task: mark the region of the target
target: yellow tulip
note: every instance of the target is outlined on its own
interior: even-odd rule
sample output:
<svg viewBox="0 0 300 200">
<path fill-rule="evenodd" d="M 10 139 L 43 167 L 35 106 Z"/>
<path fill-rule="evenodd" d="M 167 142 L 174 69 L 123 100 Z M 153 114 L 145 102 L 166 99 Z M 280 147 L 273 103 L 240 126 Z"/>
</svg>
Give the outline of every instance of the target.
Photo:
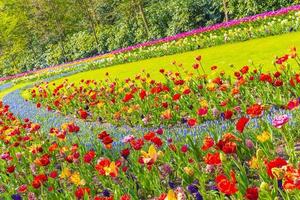
<svg viewBox="0 0 300 200">
<path fill-rule="evenodd" d="M 208 107 L 208 103 L 205 99 L 200 101 L 200 106 L 203 107 Z"/>
<path fill-rule="evenodd" d="M 220 154 L 220 160 L 223 162 L 225 162 L 227 159 L 226 153 L 225 155 L 222 151 Z"/>
<path fill-rule="evenodd" d="M 71 176 L 71 172 L 69 168 L 64 168 L 61 173 L 60 176 L 60 178 L 64 179 L 65 178 L 69 178 Z"/>
<path fill-rule="evenodd" d="M 270 140 L 271 138 L 271 134 L 269 132 L 265 131 L 264 132 L 257 136 L 257 138 L 260 142 L 264 142 Z"/>
<path fill-rule="evenodd" d="M 184 169 L 185 173 L 189 175 L 189 176 L 193 176 L 194 174 L 194 172 L 192 168 L 188 167 L 184 167 Z"/>
<path fill-rule="evenodd" d="M 269 184 L 265 182 L 262 182 L 260 186 L 261 191 L 262 190 L 266 190 L 264 191 L 269 190 Z"/>
<path fill-rule="evenodd" d="M 273 168 L 272 167 L 272 171 L 271 169 L 273 176 L 274 176 L 278 179 L 282 179 L 284 175 L 284 173 L 283 169 L 279 168 L 275 168 L 277 167 Z"/>
<path fill-rule="evenodd" d="M 99 108 L 103 107 L 104 103 L 103 101 L 99 101 L 99 103 L 97 105 L 98 109 Z"/>
<path fill-rule="evenodd" d="M 167 200 L 177 200 L 177 198 L 175 192 L 173 190 L 169 190 L 166 198 L 164 199 Z"/>
<path fill-rule="evenodd" d="M 117 172 L 118 172 L 116 167 L 115 162 L 111 162 L 109 166 L 107 167 L 102 168 L 104 169 L 105 173 L 106 176 L 110 175 L 112 173 L 113 174 L 117 174 Z"/>
<path fill-rule="evenodd" d="M 85 185 L 85 180 L 81 179 L 79 172 L 75 172 L 71 175 L 70 180 L 70 182 L 78 186 L 81 185 Z"/>
<path fill-rule="evenodd" d="M 155 145 L 151 145 L 149 148 L 148 152 L 146 152 L 142 150 L 141 152 L 144 163 L 146 163 L 146 164 L 150 162 L 150 161 L 155 162 L 157 160 L 158 154 L 154 146 Z"/>
<path fill-rule="evenodd" d="M 215 83 L 212 82 L 208 84 L 207 85 L 208 90 L 212 91 L 215 90 Z"/>
<path fill-rule="evenodd" d="M 253 156 L 251 160 L 250 159 L 249 164 L 250 168 L 254 169 L 258 169 L 259 165 L 258 167 L 258 159 L 257 158 Z"/>
</svg>

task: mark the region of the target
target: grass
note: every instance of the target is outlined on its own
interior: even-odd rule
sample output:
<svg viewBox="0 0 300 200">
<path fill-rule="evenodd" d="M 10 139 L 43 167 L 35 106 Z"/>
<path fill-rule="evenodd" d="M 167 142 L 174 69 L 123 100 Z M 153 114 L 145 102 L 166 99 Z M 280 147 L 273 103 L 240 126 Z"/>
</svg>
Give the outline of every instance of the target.
<svg viewBox="0 0 300 200">
<path fill-rule="evenodd" d="M 77 82 L 83 79 L 103 80 L 105 77 L 105 73 L 108 72 L 111 78 L 125 79 L 129 77 L 133 77 L 144 70 L 149 73 L 150 73 L 152 78 L 158 80 L 163 79 L 162 75 L 159 73 L 159 69 L 163 68 L 167 70 L 177 70 L 171 63 L 174 61 L 183 65 L 185 69 L 192 70 L 192 66 L 195 61 L 195 56 L 202 55 L 202 64 L 208 73 L 210 66 L 217 65 L 218 69 L 215 73 L 219 72 L 223 70 L 230 74 L 235 70 L 240 68 L 245 65 L 250 65 L 251 67 L 253 62 L 255 66 L 261 65 L 264 71 L 274 71 L 275 69 L 273 63 L 276 56 L 280 56 L 288 52 L 291 47 L 300 47 L 300 32 L 295 32 L 277 36 L 273 36 L 241 42 L 222 45 L 204 49 L 177 54 L 155 58 L 124 64 L 117 65 L 105 68 L 83 72 L 67 77 L 70 82 Z M 33 82 L 30 82 L 17 85 L 12 88 L 0 92 L 0 98 L 12 91 L 20 88 Z M 21 95 L 26 98 L 28 97 L 28 93 L 25 90 Z M 67 78 L 62 78 L 55 81 L 56 83 L 60 83 Z"/>
<path fill-rule="evenodd" d="M 276 56 L 281 56 L 289 51 L 290 48 L 295 46 L 300 48 L 300 32 L 295 32 L 276 36 L 274 36 L 242 42 L 222 45 L 204 49 L 183 53 L 149 59 L 136 62 L 112 66 L 112 67 L 105 68 L 79 73 L 68 77 L 69 81 L 73 82 L 77 82 L 83 79 L 89 79 L 100 80 L 105 78 L 105 73 L 108 72 L 112 78 L 118 77 L 121 80 L 129 77 L 133 77 L 144 69 L 145 71 L 150 73 L 153 79 L 163 79 L 162 75 L 159 73 L 159 69 L 163 68 L 167 70 L 177 70 L 172 64 L 172 61 L 183 64 L 184 68 L 191 70 L 196 56 L 201 55 L 203 60 L 202 63 L 206 69 L 213 65 L 217 65 L 220 72 L 222 70 L 228 72 L 232 72 L 236 69 L 238 69 L 245 65 L 249 65 L 253 62 L 255 66 L 263 65 L 263 71 L 270 71 L 275 69 L 273 63 Z M 66 78 L 64 78 L 54 81 L 58 83 L 61 82 Z"/>
<path fill-rule="evenodd" d="M 9 93 L 21 88 L 22 88 L 30 84 L 32 84 L 35 82 L 24 82 L 17 84 L 12 87 L 2 91 L 0 91 L 0 99 L 1 99 L 6 95 Z"/>
</svg>

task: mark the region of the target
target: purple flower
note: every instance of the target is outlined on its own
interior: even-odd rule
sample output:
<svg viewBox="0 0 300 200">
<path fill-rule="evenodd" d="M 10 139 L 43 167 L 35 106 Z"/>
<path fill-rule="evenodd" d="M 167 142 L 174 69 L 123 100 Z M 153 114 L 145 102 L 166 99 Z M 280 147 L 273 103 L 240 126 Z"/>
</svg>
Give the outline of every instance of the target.
<svg viewBox="0 0 300 200">
<path fill-rule="evenodd" d="M 279 189 L 283 190 L 282 180 L 278 180 L 278 185 Z"/>
<path fill-rule="evenodd" d="M 289 117 L 286 115 L 277 115 L 272 121 L 272 125 L 277 128 L 280 128 L 289 121 Z"/>
<path fill-rule="evenodd" d="M 125 143 L 129 142 L 135 138 L 133 135 L 129 135 L 125 136 L 122 140 L 123 143 Z"/>
<path fill-rule="evenodd" d="M 170 174 L 172 171 L 172 169 L 170 165 L 168 164 L 163 164 L 160 168 L 163 174 L 166 175 Z"/>
<path fill-rule="evenodd" d="M 198 191 L 195 195 L 196 200 L 203 200 L 203 197 L 202 196 Z"/>
<path fill-rule="evenodd" d="M 192 194 L 194 194 L 198 192 L 198 187 L 196 185 L 190 184 L 192 185 L 189 185 L 187 189 L 188 189 L 188 191 Z"/>
<path fill-rule="evenodd" d="M 169 180 L 169 185 L 171 189 L 174 189 L 176 186 L 174 182 L 170 181 Z"/>
<path fill-rule="evenodd" d="M 104 189 L 102 193 L 104 195 L 102 196 L 109 197 L 110 196 L 110 192 L 106 189 Z"/>
<path fill-rule="evenodd" d="M 246 146 L 250 149 L 252 149 L 254 146 L 254 142 L 253 144 L 252 140 L 248 139 L 245 140 Z"/>
<path fill-rule="evenodd" d="M 18 194 L 14 194 L 11 196 L 13 200 L 22 200 L 22 197 Z"/>
</svg>

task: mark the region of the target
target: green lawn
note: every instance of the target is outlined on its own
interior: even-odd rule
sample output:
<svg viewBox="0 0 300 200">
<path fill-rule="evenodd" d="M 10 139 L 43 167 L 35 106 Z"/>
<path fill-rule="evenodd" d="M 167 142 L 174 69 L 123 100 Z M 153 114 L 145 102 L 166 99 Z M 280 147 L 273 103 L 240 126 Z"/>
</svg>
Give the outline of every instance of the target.
<svg viewBox="0 0 300 200">
<path fill-rule="evenodd" d="M 195 61 L 195 56 L 202 55 L 202 62 L 206 69 L 213 65 L 218 65 L 218 71 L 223 70 L 230 73 L 239 68 L 245 65 L 250 65 L 250 61 L 253 61 L 256 66 L 262 65 L 264 70 L 267 71 L 274 70 L 273 62 L 274 62 L 276 56 L 280 56 L 288 52 L 290 48 L 295 46 L 300 48 L 300 32 L 296 32 L 277 36 L 273 36 L 264 38 L 251 40 L 243 42 L 223 45 L 184 53 L 149 59 L 131 63 L 123 64 L 105 68 L 80 73 L 67 77 L 72 82 L 77 82 L 83 79 L 93 79 L 97 80 L 104 79 L 106 71 L 110 73 L 111 77 L 117 77 L 120 79 L 124 79 L 129 77 L 133 77 L 144 69 L 151 74 L 152 78 L 157 79 L 162 79 L 162 75 L 159 73 L 159 69 L 163 68 L 167 70 L 176 70 L 174 66 L 170 62 L 175 61 L 178 63 L 182 63 L 186 69 L 192 70 L 192 65 Z M 7 93 L 31 83 L 28 82 L 19 84 L 7 90 L 0 92 L 0 99 Z M 56 80 L 57 83 L 62 82 L 65 78 Z M 24 91 L 23 95 L 25 98 L 28 94 Z M 234 67 L 230 67 L 232 64 Z"/>
<path fill-rule="evenodd" d="M 26 86 L 30 84 L 32 84 L 35 82 L 23 82 L 18 84 L 17 84 L 12 87 L 2 91 L 0 91 L 0 99 L 1 99 L 7 94 L 21 88 Z"/>
<path fill-rule="evenodd" d="M 273 36 L 264 38 L 251 40 L 237 43 L 222 45 L 214 47 L 178 54 L 156 58 L 144 60 L 136 62 L 118 65 L 106 68 L 84 72 L 67 77 L 72 83 L 84 79 L 93 79 L 98 80 L 103 79 L 106 72 L 110 72 L 112 78 L 117 77 L 123 79 L 134 76 L 139 73 L 144 69 L 151 74 L 152 78 L 161 80 L 162 76 L 159 72 L 160 67 L 169 70 L 175 70 L 175 67 L 171 65 L 172 60 L 183 64 L 186 69 L 192 69 L 192 65 L 194 62 L 196 56 L 200 55 L 202 56 L 203 64 L 206 68 L 210 68 L 210 66 L 215 65 L 219 66 L 219 71 L 223 70 L 227 72 L 231 72 L 235 69 L 239 68 L 245 65 L 249 65 L 252 60 L 257 67 L 260 63 L 265 71 L 274 70 L 273 62 L 274 62 L 276 56 L 280 56 L 288 52 L 291 47 L 295 46 L 300 48 L 300 32 L 296 32 L 277 36 Z M 63 79 L 55 81 L 60 83 Z M 234 64 L 234 68 L 229 66 Z"/>
</svg>

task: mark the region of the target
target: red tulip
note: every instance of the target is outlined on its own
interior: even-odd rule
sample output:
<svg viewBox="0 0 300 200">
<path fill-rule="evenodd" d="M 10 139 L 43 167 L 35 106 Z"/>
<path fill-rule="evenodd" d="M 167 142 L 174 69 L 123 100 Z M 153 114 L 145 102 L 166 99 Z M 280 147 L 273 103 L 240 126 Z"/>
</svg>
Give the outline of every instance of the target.
<svg viewBox="0 0 300 200">
<path fill-rule="evenodd" d="M 242 133 L 243 132 L 246 125 L 249 121 L 249 119 L 245 117 L 243 117 L 239 119 L 236 125 L 236 128 L 238 132 Z"/>
<path fill-rule="evenodd" d="M 221 192 L 227 195 L 232 195 L 236 193 L 238 191 L 236 185 L 236 181 L 235 174 L 232 170 L 230 173 L 231 178 L 229 179 L 224 175 L 220 175 L 216 177 L 215 182 L 216 180 L 217 187 L 219 190 Z"/>
<path fill-rule="evenodd" d="M 211 154 L 213 153 L 208 153 L 204 158 L 204 162 L 209 165 L 217 165 L 221 164 L 220 153 L 218 152 L 214 152 L 216 153 Z"/>
<path fill-rule="evenodd" d="M 259 196 L 258 192 L 258 188 L 256 187 L 250 187 L 252 188 L 247 188 L 246 192 L 245 197 L 247 200 L 257 200 Z"/>
<path fill-rule="evenodd" d="M 196 119 L 192 118 L 188 120 L 187 123 L 190 127 L 192 127 L 196 125 L 197 121 Z"/>
</svg>

